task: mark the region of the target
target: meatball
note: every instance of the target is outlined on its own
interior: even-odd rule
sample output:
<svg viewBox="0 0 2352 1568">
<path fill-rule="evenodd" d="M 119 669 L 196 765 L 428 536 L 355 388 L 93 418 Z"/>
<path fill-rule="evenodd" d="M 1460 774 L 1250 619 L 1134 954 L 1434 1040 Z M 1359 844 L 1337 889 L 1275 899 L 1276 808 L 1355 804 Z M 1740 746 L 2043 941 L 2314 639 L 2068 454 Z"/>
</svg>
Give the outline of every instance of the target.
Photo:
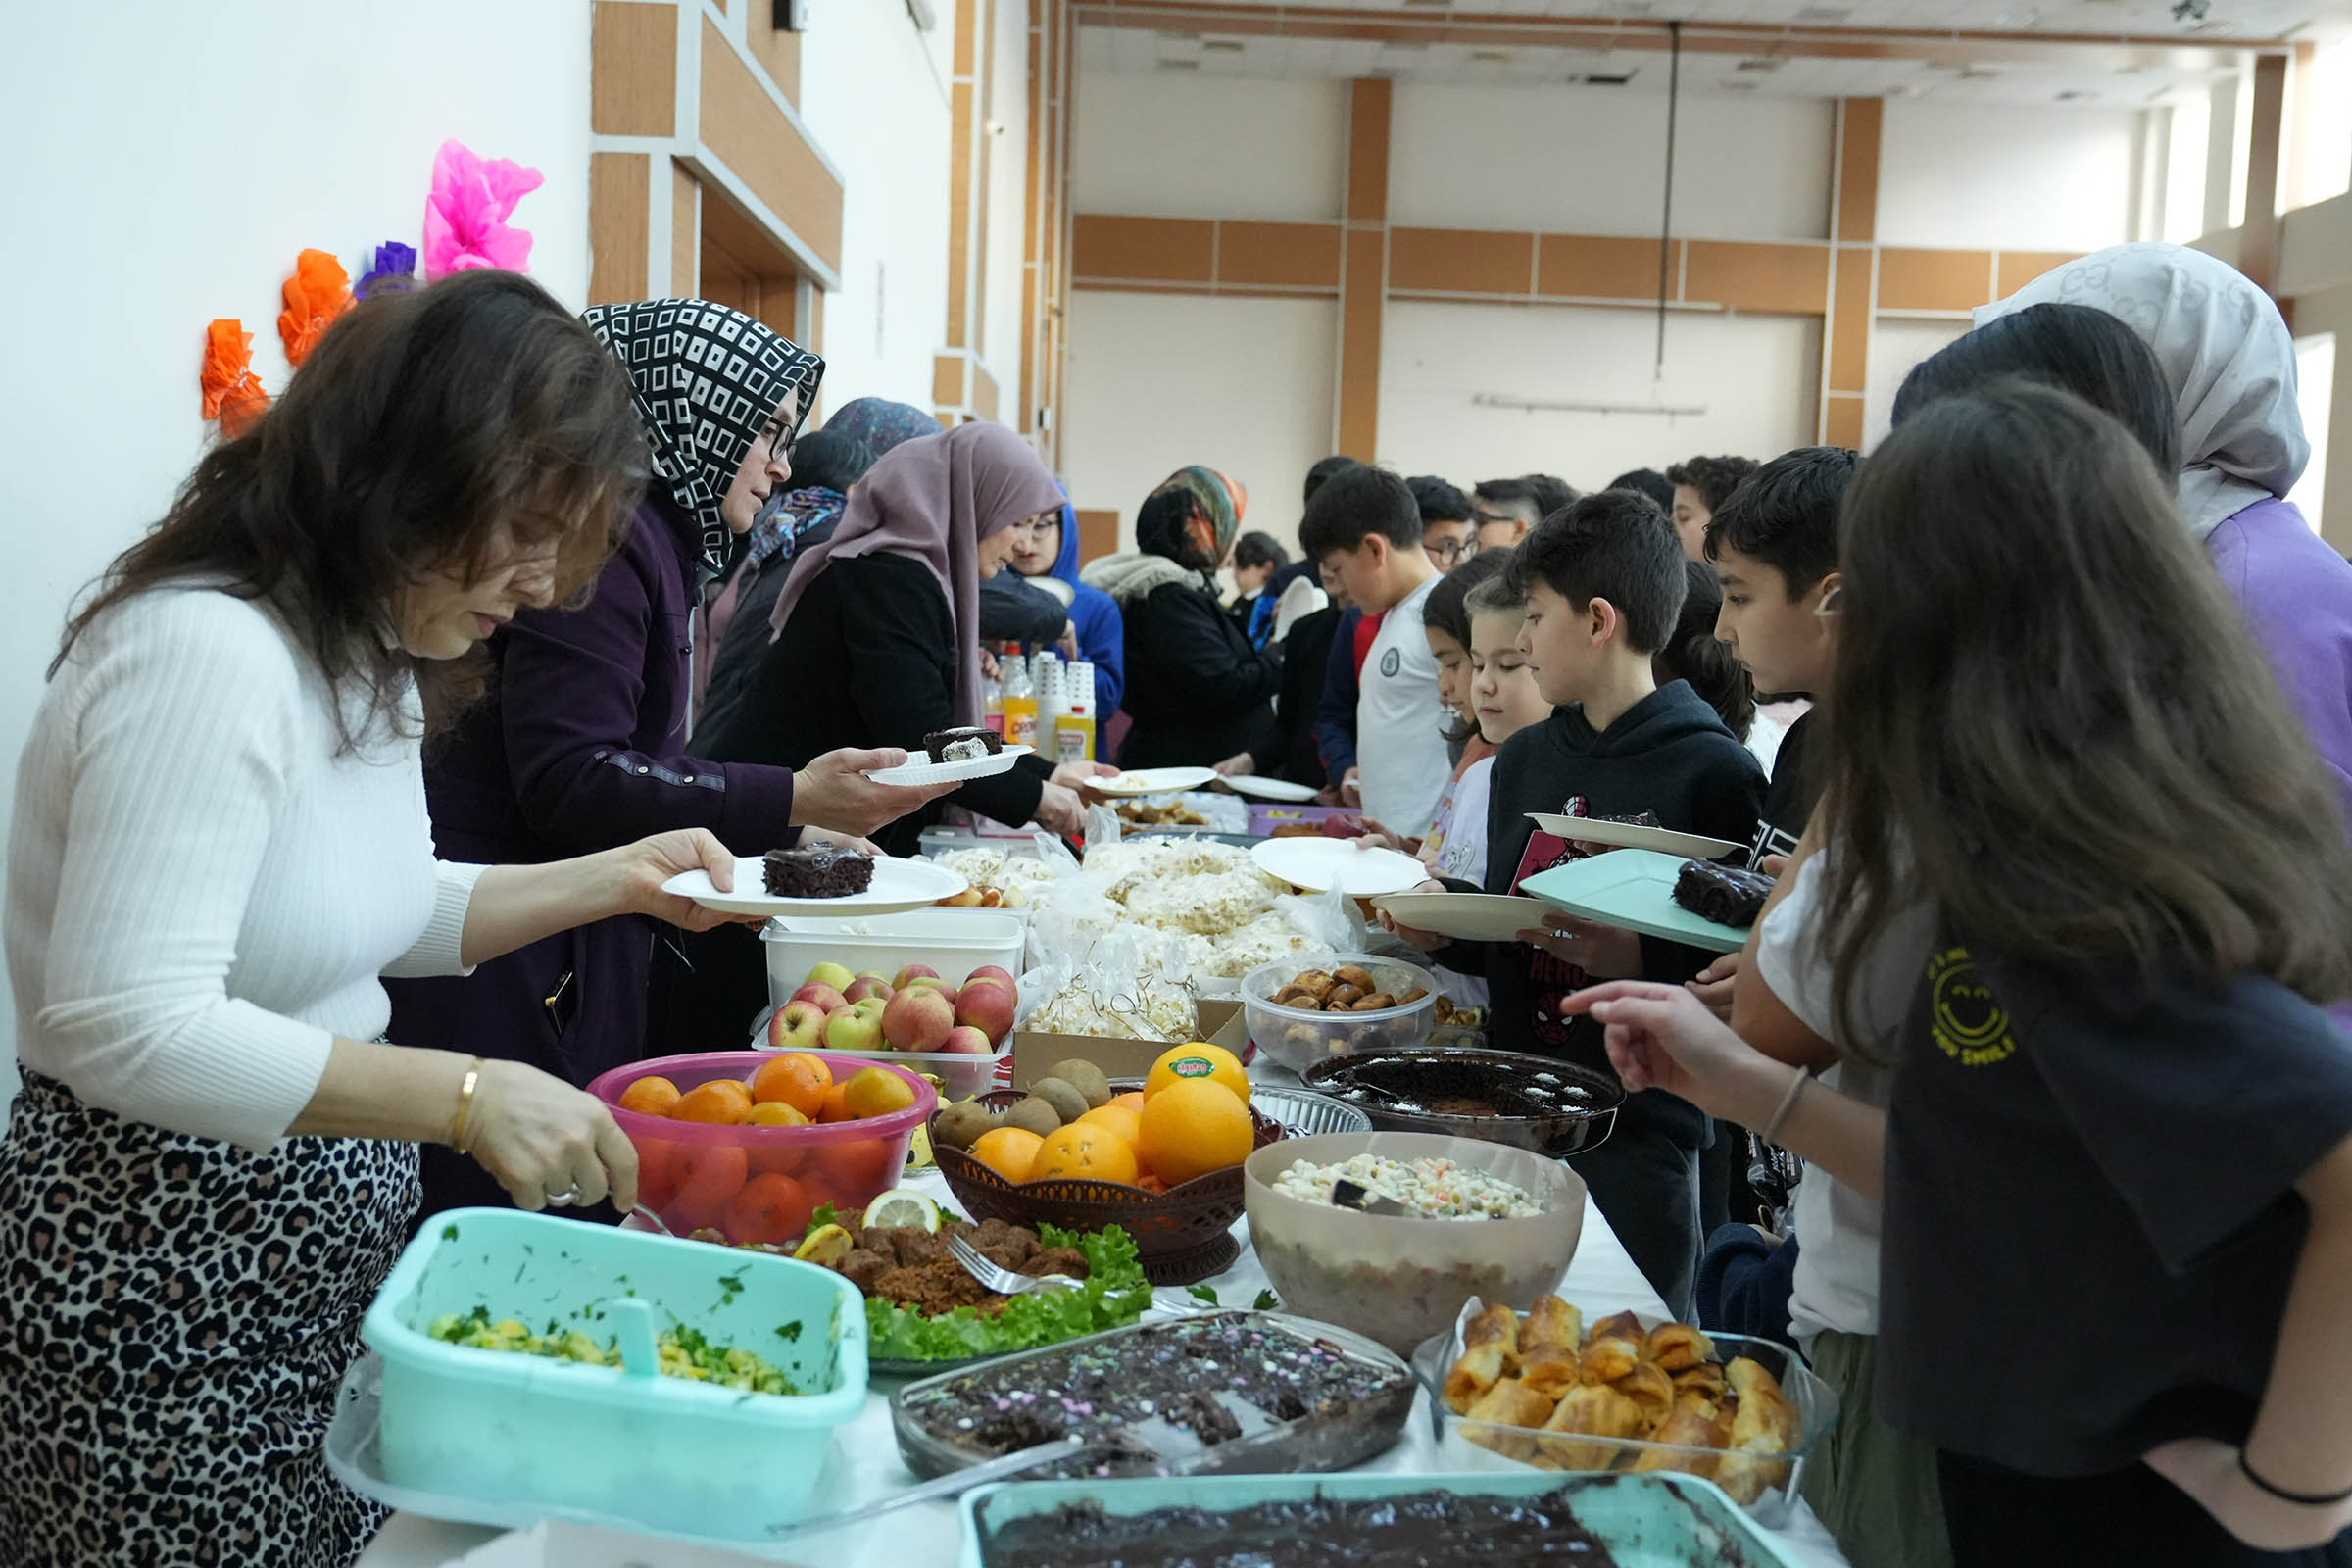
<svg viewBox="0 0 2352 1568">
<path fill-rule="evenodd" d="M 1044 1249 L 1019 1266 L 1018 1272 L 1035 1277 L 1057 1274 L 1080 1280 L 1088 1278 L 1089 1268 L 1084 1253 L 1075 1249 L 1058 1247 Z"/>
</svg>

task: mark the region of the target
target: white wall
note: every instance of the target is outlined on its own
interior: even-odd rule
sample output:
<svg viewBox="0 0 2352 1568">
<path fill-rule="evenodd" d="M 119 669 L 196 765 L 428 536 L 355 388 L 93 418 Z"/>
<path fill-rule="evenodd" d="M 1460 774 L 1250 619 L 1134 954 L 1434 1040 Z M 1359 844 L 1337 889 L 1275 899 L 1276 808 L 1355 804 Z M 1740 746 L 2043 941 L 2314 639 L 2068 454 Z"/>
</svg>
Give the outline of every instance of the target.
<svg viewBox="0 0 2352 1568">
<path fill-rule="evenodd" d="M 1904 378 L 1917 364 L 1941 350 L 1969 330 L 1969 322 L 1956 319 L 1881 318 L 1877 321 L 1870 341 L 1865 403 L 1864 451 L 1875 447 L 1890 430 L 1893 402 Z"/>
<path fill-rule="evenodd" d="M 1240 481 L 1250 493 L 1244 528 L 1267 530 L 1294 551 L 1305 469 L 1330 452 L 1338 309 L 1333 301 L 1164 295 L 1086 290 L 1073 294 L 1069 356 L 1067 479 L 1076 507 L 1119 510 L 1123 549 L 1131 546 L 1135 510 L 1146 495 L 1177 468 L 1198 463 Z"/>
<path fill-rule="evenodd" d="M 1899 246 L 2085 251 L 2128 240 L 2139 119 L 2136 111 L 1958 107 L 1889 99 L 1885 108 L 1878 220 L 1878 240 Z"/>
<path fill-rule="evenodd" d="M 1078 81 L 1072 147 L 1072 184 L 1076 212 L 1293 221 L 1340 218 L 1346 170 L 1347 82 L 1336 80 L 1283 80 L 1082 73 Z"/>
<path fill-rule="evenodd" d="M 1817 385 L 1820 322 L 1810 318 L 1678 313 L 1669 318 L 1664 382 L 1652 385 L 1654 314 L 1626 309 L 1392 302 L 1383 322 L 1379 458 L 1406 474 L 1435 472 L 1465 486 L 1481 478 L 1544 470 L 1589 490 L 1633 467 L 1657 467 L 1704 452 L 1769 457 L 1812 439 Z M 1471 402 L 1481 391 L 1529 398 L 1705 406 L 1707 414 L 1694 417 L 1495 409 Z"/>
<path fill-rule="evenodd" d="M 997 34 L 994 80 L 988 126 L 989 194 L 981 350 L 984 364 L 1000 389 L 1000 417 L 1019 428 L 1021 343 L 1021 272 L 1024 251 L 1028 112 L 1027 93 L 1027 54 L 1029 16 L 1028 0 L 997 0 L 993 11 Z"/>
<path fill-rule="evenodd" d="M 1640 235 L 1655 235 L 1661 221 L 1666 98 L 1596 87 L 1479 86 L 1408 83 L 1396 88 L 1392 122 L 1390 216 L 1405 225 Z M 1714 238 L 1784 239 L 1827 237 L 1834 106 L 1827 101 L 1685 96 L 1677 120 L 1675 231 Z"/>
<path fill-rule="evenodd" d="M 304 246 L 332 250 L 348 267 L 388 238 L 417 243 L 435 148 L 445 137 L 541 169 L 548 182 L 520 203 L 514 221 L 535 235 L 531 272 L 568 304 L 585 303 L 590 12 L 575 0 L 416 0 L 394 11 L 270 0 L 208 7 L 135 0 L 127 4 L 14 7 L 9 49 L 0 52 L 0 99 L 24 141 L 0 187 L 18 238 L 0 251 L 0 296 L 15 302 L 0 408 L 14 543 L 0 606 L 0 754 L 14 769 L 70 598 L 162 513 L 210 433 L 199 413 L 198 370 L 208 320 L 233 315 L 255 335 L 255 368 L 273 390 L 287 376 L 274 326 L 281 283 Z"/>
</svg>

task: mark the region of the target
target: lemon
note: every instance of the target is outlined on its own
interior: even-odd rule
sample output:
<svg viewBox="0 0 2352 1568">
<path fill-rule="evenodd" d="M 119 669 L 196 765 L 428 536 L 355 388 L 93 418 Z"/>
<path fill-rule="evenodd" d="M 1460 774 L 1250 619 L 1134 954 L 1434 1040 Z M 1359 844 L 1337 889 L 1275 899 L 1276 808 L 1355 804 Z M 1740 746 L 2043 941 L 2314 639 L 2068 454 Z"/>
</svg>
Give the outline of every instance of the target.
<svg viewBox="0 0 2352 1568">
<path fill-rule="evenodd" d="M 795 1258 L 828 1267 L 840 1263 L 854 1248 L 853 1239 L 843 1227 L 835 1224 L 826 1224 L 808 1235 L 794 1253 Z"/>
<path fill-rule="evenodd" d="M 903 1187 L 884 1194 L 872 1201 L 866 1209 L 863 1222 L 866 1228 L 915 1228 L 935 1235 L 942 1227 L 942 1215 L 938 1205 L 923 1193 L 914 1189 Z"/>
</svg>

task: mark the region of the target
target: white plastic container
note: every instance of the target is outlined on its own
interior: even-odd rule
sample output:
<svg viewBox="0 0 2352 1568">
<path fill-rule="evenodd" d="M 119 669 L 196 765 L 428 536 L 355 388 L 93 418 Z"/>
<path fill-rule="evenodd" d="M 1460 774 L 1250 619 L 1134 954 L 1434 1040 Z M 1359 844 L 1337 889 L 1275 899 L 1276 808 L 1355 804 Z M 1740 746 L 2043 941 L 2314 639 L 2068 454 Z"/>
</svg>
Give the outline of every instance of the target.
<svg viewBox="0 0 2352 1568">
<path fill-rule="evenodd" d="M 859 919 L 782 917 L 770 920 L 762 932 L 772 1005 L 781 1006 L 806 981 L 810 970 L 822 962 L 840 963 L 855 973 L 871 971 L 890 979 L 910 964 L 926 965 L 959 988 L 975 969 L 993 965 L 1020 975 L 1027 921 L 1017 914 L 980 909 L 930 909 Z"/>
</svg>

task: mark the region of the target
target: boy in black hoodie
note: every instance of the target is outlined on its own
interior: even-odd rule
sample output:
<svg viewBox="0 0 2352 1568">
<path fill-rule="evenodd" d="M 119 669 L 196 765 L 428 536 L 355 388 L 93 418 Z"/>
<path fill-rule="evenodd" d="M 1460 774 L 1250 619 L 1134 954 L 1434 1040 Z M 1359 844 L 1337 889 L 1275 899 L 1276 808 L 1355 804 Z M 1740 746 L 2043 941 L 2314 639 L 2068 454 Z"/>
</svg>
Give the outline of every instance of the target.
<svg viewBox="0 0 2352 1568">
<path fill-rule="evenodd" d="M 1681 549 L 1665 514 L 1645 495 L 1603 491 L 1544 518 L 1522 545 L 1510 573 L 1528 595 L 1529 614 L 1519 640 L 1552 717 L 1506 740 L 1493 764 L 1485 892 L 1514 895 L 1525 877 L 1587 853 L 1533 827 L 1528 811 L 1598 817 L 1651 812 L 1664 827 L 1744 844 L 1754 831 L 1766 782 L 1755 760 L 1685 681 L 1655 686 L 1650 660 L 1675 627 L 1686 586 Z M 1636 977 L 1680 984 L 1699 972 L 1711 955 L 1553 911 L 1544 929 L 1522 932 L 1521 944 L 1456 944 L 1440 952 L 1446 966 L 1489 976 L 1492 1037 L 1496 1048 L 1560 1056 L 1609 1072 L 1598 1027 L 1588 1018 L 1562 1016 L 1560 1001 L 1592 980 Z M 1688 1317 L 1699 1246 L 1697 1154 L 1706 1138 L 1705 1117 L 1681 1099 L 1650 1091 L 1630 1098 L 1604 1146 L 1572 1161 L 1629 1252 L 1678 1316 Z M 1437 945 L 1420 933 L 1402 932 L 1419 946 Z"/>
</svg>

